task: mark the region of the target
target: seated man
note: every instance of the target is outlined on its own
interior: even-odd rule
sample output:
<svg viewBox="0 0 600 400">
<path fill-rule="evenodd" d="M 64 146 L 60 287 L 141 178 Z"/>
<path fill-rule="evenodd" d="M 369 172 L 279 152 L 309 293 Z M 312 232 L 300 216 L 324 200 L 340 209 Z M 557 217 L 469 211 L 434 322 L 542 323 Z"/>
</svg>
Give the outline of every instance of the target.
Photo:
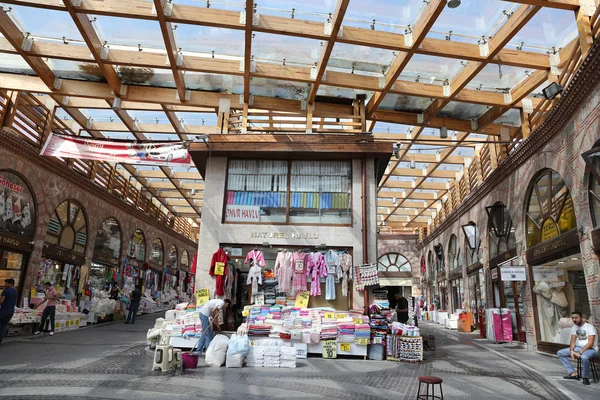
<svg viewBox="0 0 600 400">
<path fill-rule="evenodd" d="M 575 311 L 571 314 L 574 325 L 571 329 L 571 338 L 570 347 L 558 351 L 557 354 L 568 374 L 564 379 L 580 379 L 570 362 L 569 357 L 573 359 L 581 359 L 582 365 L 582 376 L 584 385 L 590 385 L 589 378 L 589 360 L 596 357 L 598 353 L 598 336 L 594 326 L 584 321 L 580 312 Z"/>
</svg>

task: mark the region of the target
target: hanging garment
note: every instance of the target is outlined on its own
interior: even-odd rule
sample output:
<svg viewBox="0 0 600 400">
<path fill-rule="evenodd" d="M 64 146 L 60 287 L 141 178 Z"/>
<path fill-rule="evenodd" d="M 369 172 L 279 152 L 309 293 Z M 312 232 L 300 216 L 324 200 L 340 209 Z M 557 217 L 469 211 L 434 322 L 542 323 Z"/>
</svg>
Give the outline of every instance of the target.
<svg viewBox="0 0 600 400">
<path fill-rule="evenodd" d="M 338 256 L 338 275 L 342 280 L 342 293 L 345 298 L 348 294 L 348 281 L 352 279 L 352 268 L 353 270 L 352 261 L 352 257 L 346 252 L 345 252 Z"/>
<path fill-rule="evenodd" d="M 251 267 L 247 278 L 247 283 L 248 285 L 252 284 L 252 295 L 255 295 L 258 290 L 258 284 L 262 284 L 262 273 L 261 268 L 255 265 L 255 266 Z"/>
<path fill-rule="evenodd" d="M 306 270 L 307 254 L 302 252 L 294 252 L 293 257 L 293 273 L 291 295 L 295 295 L 296 293 L 306 291 L 307 286 L 306 285 Z"/>
<path fill-rule="evenodd" d="M 292 281 L 293 275 L 293 253 L 288 251 L 278 252 L 275 263 L 275 275 L 278 279 L 279 283 L 279 292 L 287 293 L 291 288 Z"/>
<path fill-rule="evenodd" d="M 222 248 L 219 248 L 213 255 L 211 261 L 209 273 L 210 276 L 215 276 L 216 280 L 215 296 L 224 296 L 224 279 L 223 275 L 215 275 L 215 266 L 217 262 L 227 264 L 228 256 Z"/>
<path fill-rule="evenodd" d="M 251 259 L 259 266 L 264 267 L 266 264 L 264 257 L 261 251 L 257 250 L 253 250 L 248 253 L 244 263 L 248 264 Z"/>
<path fill-rule="evenodd" d="M 336 279 L 338 279 L 338 271 L 339 257 L 337 253 L 330 249 L 325 255 L 325 265 L 327 274 L 326 277 L 326 300 L 336 300 L 336 291 L 335 287 Z"/>
<path fill-rule="evenodd" d="M 321 295 L 320 278 L 327 275 L 327 271 L 325 265 L 325 260 L 323 255 L 319 252 L 315 252 L 308 255 L 307 260 L 307 275 L 311 275 L 311 283 L 310 296 L 317 296 Z"/>
</svg>

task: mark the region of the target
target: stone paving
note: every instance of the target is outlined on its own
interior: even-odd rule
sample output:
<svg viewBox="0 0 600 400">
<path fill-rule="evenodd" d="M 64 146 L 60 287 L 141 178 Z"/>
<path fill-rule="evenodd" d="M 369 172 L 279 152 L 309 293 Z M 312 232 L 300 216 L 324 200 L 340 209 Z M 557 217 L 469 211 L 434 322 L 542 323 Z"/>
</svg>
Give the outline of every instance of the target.
<svg viewBox="0 0 600 400">
<path fill-rule="evenodd" d="M 134 326 L 121 323 L 104 324 L 49 336 L 7 338 L 0 349 L 0 399 L 182 399 L 358 399 L 371 400 L 416 398 L 418 384 L 417 377 L 421 375 L 435 375 L 443 378 L 444 398 L 503 399 L 551 399 L 596 400 L 600 398 L 600 383 L 585 387 L 579 382 L 562 380 L 564 373 L 556 357 L 526 351 L 515 346 L 490 344 L 474 335 L 449 331 L 435 325 L 422 324 L 422 331 L 436 335 L 437 350 L 425 352 L 426 360 L 421 365 L 354 359 L 324 360 L 317 357 L 299 361 L 296 370 L 245 368 L 240 369 L 212 368 L 202 364 L 196 370 L 168 373 L 151 372 L 152 361 L 146 350 L 145 334 L 157 315 L 141 317 Z"/>
</svg>

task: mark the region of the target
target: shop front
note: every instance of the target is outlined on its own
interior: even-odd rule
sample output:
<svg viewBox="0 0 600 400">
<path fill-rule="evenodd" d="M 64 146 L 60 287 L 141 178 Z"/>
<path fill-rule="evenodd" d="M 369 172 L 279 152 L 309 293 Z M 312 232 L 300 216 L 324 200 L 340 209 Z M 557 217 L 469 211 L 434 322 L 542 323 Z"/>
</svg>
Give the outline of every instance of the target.
<svg viewBox="0 0 600 400">
<path fill-rule="evenodd" d="M 113 218 L 108 218 L 102 224 L 100 229 L 96 235 L 92 260 L 91 267 L 92 286 L 94 290 L 104 290 L 112 293 L 114 287 L 118 287 L 121 275 L 120 266 L 121 236 L 121 231 L 120 226 L 117 220 Z"/>
<path fill-rule="evenodd" d="M 548 168 L 539 172 L 532 180 L 528 194 L 526 208 L 526 237 L 527 249 L 526 256 L 529 267 L 529 275 L 538 350 L 550 352 L 555 352 L 569 344 L 571 323 L 570 313 L 576 310 L 582 312 L 584 318 L 590 318 L 590 306 L 586 284 L 586 272 L 583 267 L 575 214 L 572 198 L 564 181 L 558 173 Z"/>
<path fill-rule="evenodd" d="M 60 295 L 64 295 L 67 300 L 75 299 L 84 289 L 81 283 L 86 281 L 87 270 L 85 252 L 88 238 L 87 225 L 87 217 L 83 208 L 77 201 L 69 199 L 63 202 L 56 208 L 51 217 L 48 226 L 44 246 L 42 251 L 43 259 L 40 265 L 36 289 L 41 292 L 44 282 L 50 282 Z M 90 278 L 93 270 L 89 270 Z"/>
<path fill-rule="evenodd" d="M 183 250 L 180 261 L 180 270 L 179 287 L 182 293 L 183 293 L 188 297 L 192 295 L 194 285 L 193 280 L 193 276 L 190 272 L 190 261 L 189 254 L 187 250 Z"/>
<path fill-rule="evenodd" d="M 437 295 L 434 300 L 434 302 L 436 309 L 442 311 L 446 312 L 448 309 L 448 289 L 444 251 L 443 244 L 439 244 L 434 247 L 434 251 L 436 270 L 436 289 Z"/>
<path fill-rule="evenodd" d="M 400 294 L 409 300 L 413 295 L 413 288 L 412 269 L 409 260 L 403 255 L 399 253 L 387 253 L 379 256 L 377 267 L 378 267 L 379 283 L 381 287 L 379 294 L 375 288 L 372 291 L 374 299 L 377 292 L 379 297 L 385 299 L 383 304 L 387 304 L 392 309 L 396 309 L 397 303 L 396 294 Z"/>
<path fill-rule="evenodd" d="M 464 299 L 465 287 L 463 277 L 463 263 L 461 253 L 461 248 L 458 241 L 458 237 L 453 234 L 450 239 L 448 249 L 448 256 L 449 270 L 448 279 L 450 287 L 450 313 L 455 314 L 463 311 L 465 298 Z"/>
<path fill-rule="evenodd" d="M 127 249 L 127 257 L 124 258 L 123 265 L 123 278 L 122 287 L 130 289 L 134 287 L 140 287 L 140 288 L 144 294 L 148 291 L 152 292 L 154 285 L 153 280 L 145 280 L 145 267 L 144 267 L 146 256 L 146 242 L 144 234 L 141 230 L 135 230 L 130 239 Z M 124 291 L 127 295 L 130 292 Z"/>
<path fill-rule="evenodd" d="M 145 285 L 147 292 L 149 289 L 151 295 L 154 300 L 161 301 L 163 296 L 163 276 L 164 254 L 164 249 L 162 239 L 156 239 L 152 244 L 148 264 L 148 268 L 145 273 Z"/>
<path fill-rule="evenodd" d="M 11 278 L 15 280 L 15 285 L 19 294 L 18 304 L 21 305 L 21 300 L 30 297 L 23 294 L 24 278 L 29 257 L 33 249 L 33 241 L 36 225 L 36 205 L 34 196 L 26 180 L 13 170 L 0 170 L 0 291 L 4 286 L 4 280 Z"/>
<path fill-rule="evenodd" d="M 468 300 L 466 301 L 467 311 L 473 314 L 473 325 L 483 333 L 483 329 L 485 310 L 485 284 L 483 264 L 481 262 L 481 241 L 480 230 L 474 222 L 471 221 L 461 227 L 464 235 L 464 243 L 467 278 L 466 285 L 468 289 Z"/>
<path fill-rule="evenodd" d="M 180 282 L 180 272 L 178 268 L 178 258 L 177 249 L 175 245 L 170 246 L 168 254 L 165 261 L 164 277 L 163 282 L 164 282 L 163 289 L 166 292 L 178 293 Z"/>
</svg>

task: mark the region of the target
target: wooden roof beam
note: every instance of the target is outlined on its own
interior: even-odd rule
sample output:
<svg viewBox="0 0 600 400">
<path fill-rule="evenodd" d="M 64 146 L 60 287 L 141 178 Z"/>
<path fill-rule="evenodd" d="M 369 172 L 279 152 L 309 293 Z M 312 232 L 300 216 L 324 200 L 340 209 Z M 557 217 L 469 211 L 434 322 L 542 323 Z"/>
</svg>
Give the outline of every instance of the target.
<svg viewBox="0 0 600 400">
<path fill-rule="evenodd" d="M 502 0 L 505 1 L 509 1 L 512 3 L 516 3 L 532 5 L 542 7 L 552 8 L 564 10 L 569 10 L 576 11 L 580 6 L 580 0 Z"/>
<path fill-rule="evenodd" d="M 377 109 L 389 91 L 392 86 L 397 80 L 399 76 L 403 71 L 431 28 L 446 5 L 447 0 L 431 0 L 426 6 L 418 21 L 416 23 L 412 32 L 413 42 L 408 52 L 403 52 L 397 55 L 392 64 L 385 77 L 385 85 L 382 91 L 374 94 L 369 101 L 366 108 L 366 118 L 370 118 Z"/>
<path fill-rule="evenodd" d="M 252 38 L 253 34 L 252 32 L 255 10 L 255 5 L 253 0 L 246 0 L 245 15 L 245 24 L 244 28 L 245 30 L 244 63 L 244 69 L 243 73 L 244 79 L 244 103 L 248 105 L 250 98 L 251 77 L 252 63 Z"/>
<path fill-rule="evenodd" d="M 331 32 L 326 45 L 322 52 L 316 67 L 317 71 L 316 77 L 314 82 L 311 86 L 311 89 L 308 98 L 308 104 L 313 105 L 320 85 L 326 70 L 327 65 L 332 51 L 337 38 L 347 9 L 349 4 L 349 0 L 337 0 L 336 8 L 331 18 L 330 16 Z"/>
</svg>

